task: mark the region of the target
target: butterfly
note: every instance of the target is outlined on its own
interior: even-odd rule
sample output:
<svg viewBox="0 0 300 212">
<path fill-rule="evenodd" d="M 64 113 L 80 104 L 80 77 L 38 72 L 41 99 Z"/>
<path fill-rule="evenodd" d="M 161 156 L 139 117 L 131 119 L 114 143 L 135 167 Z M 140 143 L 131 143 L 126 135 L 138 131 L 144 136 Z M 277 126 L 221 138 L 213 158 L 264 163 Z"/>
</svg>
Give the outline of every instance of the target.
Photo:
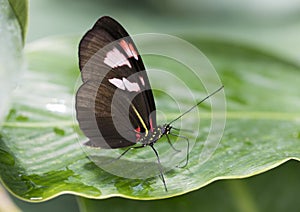
<svg viewBox="0 0 300 212">
<path fill-rule="evenodd" d="M 81 130 L 89 140 L 85 145 L 105 149 L 128 148 L 117 158 L 119 159 L 130 150 L 149 146 L 156 155 L 160 176 L 166 192 L 167 188 L 158 152 L 153 145 L 165 135 L 169 144 L 176 150 L 173 146 L 168 136 L 174 128 L 171 124 L 196 107 L 202 102 L 223 88 L 221 87 L 172 121 L 163 125 L 157 125 L 156 118 L 156 108 L 154 99 L 149 80 L 141 57 L 132 39 L 126 31 L 117 21 L 110 17 L 105 16 L 100 18 L 88 32 L 82 38 L 79 45 L 79 66 L 81 73 L 81 77 L 83 82 L 76 94 L 76 116 Z"/>
</svg>

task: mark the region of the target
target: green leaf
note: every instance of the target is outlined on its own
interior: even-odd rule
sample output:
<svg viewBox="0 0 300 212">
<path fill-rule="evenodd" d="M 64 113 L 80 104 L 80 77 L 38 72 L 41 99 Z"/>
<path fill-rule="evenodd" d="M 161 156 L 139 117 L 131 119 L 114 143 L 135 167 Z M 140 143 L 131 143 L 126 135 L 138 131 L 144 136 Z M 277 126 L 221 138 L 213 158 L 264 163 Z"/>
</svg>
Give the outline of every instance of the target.
<svg viewBox="0 0 300 212">
<path fill-rule="evenodd" d="M 1 32 L 0 41 L 0 96 L 0 125 L 7 114 L 8 106 L 9 108 L 10 94 L 14 87 L 15 88 L 18 82 L 19 77 L 22 72 L 23 66 L 23 53 L 22 55 L 23 48 L 23 44 L 20 26 L 17 19 L 16 15 L 10 6 L 9 2 L 6 0 L 0 0 L 0 34 Z"/>
<path fill-rule="evenodd" d="M 180 195 L 200 188 L 216 180 L 242 178 L 258 174 L 271 169 L 291 159 L 300 160 L 300 115 L 299 111 L 300 103 L 298 96 L 297 82 L 299 73 L 299 67 L 271 55 L 249 47 L 221 41 L 198 38 L 188 39 L 200 49 L 212 60 L 225 86 L 227 102 L 227 122 L 223 138 L 217 149 L 211 158 L 203 164 L 199 163 L 199 155 L 202 151 L 205 135 L 209 130 L 210 115 L 208 104 L 203 104 L 200 115 L 201 119 L 200 136 L 191 152 L 188 166 L 184 168 L 175 168 L 165 174 L 167 184 L 169 192 L 165 192 L 161 181 L 158 176 L 145 179 L 130 179 L 118 177 L 104 171 L 89 160 L 79 143 L 84 140 L 72 115 L 73 109 L 72 99 L 78 83 L 79 71 L 77 65 L 77 51 L 78 39 L 64 38 L 53 38 L 39 41 L 29 45 L 26 52 L 29 60 L 29 69 L 19 89 L 15 92 L 13 106 L 1 132 L 0 149 L 0 169 L 1 178 L 6 187 L 20 198 L 30 201 L 43 201 L 64 193 L 76 194 L 84 197 L 100 199 L 116 196 L 138 199 L 157 199 Z M 167 117 L 172 118 L 175 111 L 160 93 L 156 91 L 155 96 L 157 105 L 167 113 Z M 153 155 L 152 149 L 145 148 L 132 152 L 127 159 Z M 159 83 L 167 89 L 176 89 L 176 84 L 164 78 L 164 84 L 157 80 L 151 81 L 152 85 Z M 195 115 L 189 114 L 184 119 L 186 124 L 192 125 L 199 121 Z M 200 96 L 205 95 L 197 89 L 197 80 L 190 78 L 191 87 L 194 92 Z M 155 144 L 159 151 L 169 148 L 167 142 L 163 140 Z M 145 64 L 157 63 L 156 58 L 145 58 Z M 182 96 L 182 101 L 186 105 L 192 105 L 193 101 Z M 132 162 L 136 167 L 148 169 L 152 164 L 145 168 L 143 164 Z M 111 150 L 99 150 L 106 153 L 105 158 L 111 154 Z M 180 72 L 181 68 L 174 66 L 171 71 Z M 179 146 L 182 142 L 176 142 Z"/>
<path fill-rule="evenodd" d="M 215 182 L 203 188 L 185 195 L 167 199 L 154 201 L 137 201 L 119 198 L 112 198 L 100 201 L 89 199 L 79 198 L 80 211 L 84 212 L 86 211 L 90 212 L 99 211 L 99 208 L 104 211 L 120 211 L 125 212 L 134 211 L 142 211 L 146 212 L 157 211 L 171 212 L 192 211 L 239 211 L 248 212 L 267 211 L 280 212 L 285 210 L 292 211 L 298 211 L 300 207 L 297 203 L 300 185 L 298 182 L 300 171 L 300 162 L 291 161 L 281 166 L 266 173 L 245 179 L 235 180 L 224 180 Z"/>
<path fill-rule="evenodd" d="M 28 0 L 8 0 L 14 14 L 17 19 L 21 29 L 22 39 L 23 37 L 23 43 L 25 43 L 26 34 L 27 30 L 28 20 Z"/>
</svg>

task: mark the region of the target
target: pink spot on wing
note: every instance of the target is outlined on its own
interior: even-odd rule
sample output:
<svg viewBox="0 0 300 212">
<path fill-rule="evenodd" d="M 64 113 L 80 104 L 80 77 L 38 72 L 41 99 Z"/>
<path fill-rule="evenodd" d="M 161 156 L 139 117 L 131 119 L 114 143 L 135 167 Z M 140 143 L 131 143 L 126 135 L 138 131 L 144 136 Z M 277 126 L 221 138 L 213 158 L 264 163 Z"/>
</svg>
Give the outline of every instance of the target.
<svg viewBox="0 0 300 212">
<path fill-rule="evenodd" d="M 138 142 L 139 141 L 141 137 L 140 130 L 141 130 L 140 127 L 138 127 L 135 129 L 136 133 L 136 142 Z"/>
<path fill-rule="evenodd" d="M 138 60 L 138 56 L 137 52 L 131 43 L 130 45 L 129 43 L 129 47 L 135 59 Z"/>
<path fill-rule="evenodd" d="M 119 67 L 125 65 L 126 65 L 130 68 L 131 68 L 131 64 L 130 63 L 127 59 L 117 48 L 113 48 L 111 51 L 107 52 L 106 57 L 104 59 L 104 63 L 109 66 L 113 68 Z"/>
<path fill-rule="evenodd" d="M 119 43 L 120 45 L 126 53 L 129 58 L 132 57 L 133 57 L 137 60 L 138 60 L 138 56 L 137 52 L 131 43 L 127 43 L 125 40 L 121 40 Z"/>
<path fill-rule="evenodd" d="M 108 79 L 109 82 L 114 85 L 118 88 L 122 90 L 125 90 L 125 86 L 123 81 L 119 79 L 115 78 L 111 78 L 113 79 Z"/>
<path fill-rule="evenodd" d="M 133 91 L 135 92 L 139 92 L 141 90 L 139 86 L 136 82 L 131 82 L 125 78 L 123 76 L 123 82 L 125 86 L 128 91 L 133 92 Z"/>
<path fill-rule="evenodd" d="M 145 84 L 144 80 L 142 76 L 139 76 L 139 78 L 143 86 L 145 86 Z"/>
</svg>

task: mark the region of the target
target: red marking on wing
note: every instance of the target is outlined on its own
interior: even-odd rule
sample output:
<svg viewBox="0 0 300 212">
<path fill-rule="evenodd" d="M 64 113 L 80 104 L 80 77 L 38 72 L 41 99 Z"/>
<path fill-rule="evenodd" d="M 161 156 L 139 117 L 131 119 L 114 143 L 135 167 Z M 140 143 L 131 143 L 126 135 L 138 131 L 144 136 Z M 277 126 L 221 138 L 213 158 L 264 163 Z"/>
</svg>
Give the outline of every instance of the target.
<svg viewBox="0 0 300 212">
<path fill-rule="evenodd" d="M 151 116 L 150 118 L 150 129 L 152 133 L 153 131 L 153 122 Z"/>
<path fill-rule="evenodd" d="M 139 126 L 135 129 L 136 133 L 136 141 L 138 142 L 140 140 L 141 136 L 140 132 L 141 130 Z"/>
</svg>

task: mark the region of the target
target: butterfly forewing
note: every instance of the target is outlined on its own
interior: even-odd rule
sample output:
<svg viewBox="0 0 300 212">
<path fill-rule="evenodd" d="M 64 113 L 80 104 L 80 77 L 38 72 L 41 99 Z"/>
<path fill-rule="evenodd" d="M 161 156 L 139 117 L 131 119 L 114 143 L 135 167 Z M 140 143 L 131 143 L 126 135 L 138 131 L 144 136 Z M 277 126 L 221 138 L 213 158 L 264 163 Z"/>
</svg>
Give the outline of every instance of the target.
<svg viewBox="0 0 300 212">
<path fill-rule="evenodd" d="M 132 145 L 136 143 L 143 133 L 152 129 L 156 126 L 155 105 L 149 81 L 141 58 L 132 40 L 122 26 L 110 17 L 102 17 L 96 23 L 91 30 L 88 31 L 82 39 L 79 46 L 79 61 L 83 84 L 78 91 L 76 97 L 76 104 L 77 118 L 80 127 L 85 134 L 90 140 L 87 145 L 105 148 L 118 148 Z"/>
<path fill-rule="evenodd" d="M 113 42 L 121 38 L 129 36 L 125 29 L 117 22 L 111 18 L 106 16 L 99 18 L 98 20 L 93 27 L 93 28 L 88 31 L 81 40 L 79 46 L 79 56 L 80 60 L 79 62 L 80 70 L 82 71 L 84 66 L 90 59 L 92 57 L 100 50 L 104 47 Z"/>
</svg>

